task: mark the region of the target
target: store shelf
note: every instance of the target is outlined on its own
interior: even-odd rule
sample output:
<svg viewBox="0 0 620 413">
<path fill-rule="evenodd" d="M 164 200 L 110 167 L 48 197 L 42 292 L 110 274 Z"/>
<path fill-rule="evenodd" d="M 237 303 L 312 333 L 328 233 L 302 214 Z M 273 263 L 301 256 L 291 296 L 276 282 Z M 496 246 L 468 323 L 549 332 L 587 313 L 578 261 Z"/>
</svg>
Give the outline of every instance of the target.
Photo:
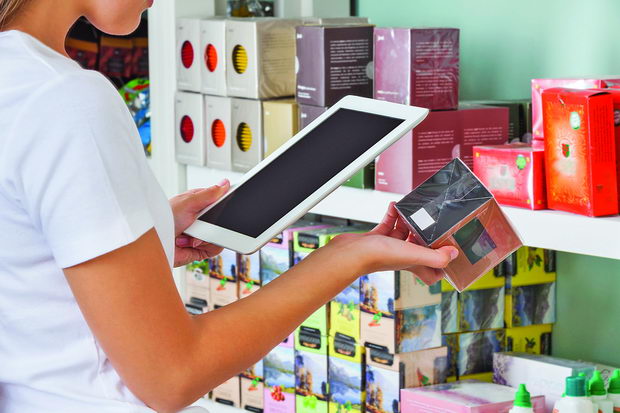
<svg viewBox="0 0 620 413">
<path fill-rule="evenodd" d="M 504 207 L 503 209 L 510 218 L 521 235 L 525 245 L 587 255 L 616 259 L 620 259 L 620 242 L 617 234 L 620 234 L 620 217 L 593 218 L 556 211 L 533 211 L 517 208 Z M 376 191 L 342 187 L 336 190 L 310 211 L 314 213 L 368 222 L 378 222 L 383 216 L 389 202 L 399 200 L 403 195 Z M 241 178 L 243 174 L 198 167 L 188 167 L 187 176 L 188 188 L 194 188 L 212 185 L 225 178 L 230 179 L 233 184 Z"/>
</svg>

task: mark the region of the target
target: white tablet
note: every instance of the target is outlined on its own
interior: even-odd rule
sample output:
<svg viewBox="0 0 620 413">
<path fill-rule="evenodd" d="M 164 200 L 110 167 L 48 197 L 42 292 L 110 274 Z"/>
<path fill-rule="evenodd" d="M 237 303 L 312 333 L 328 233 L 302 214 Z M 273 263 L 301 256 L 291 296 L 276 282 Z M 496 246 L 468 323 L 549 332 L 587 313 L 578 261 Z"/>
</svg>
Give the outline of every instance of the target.
<svg viewBox="0 0 620 413">
<path fill-rule="evenodd" d="M 197 221 L 184 232 L 194 237 L 245 254 L 253 253 L 305 214 L 314 206 L 424 119 L 428 113 L 427 109 L 352 96 L 348 96 L 342 99 L 246 174 L 224 197 L 201 213 Z"/>
</svg>

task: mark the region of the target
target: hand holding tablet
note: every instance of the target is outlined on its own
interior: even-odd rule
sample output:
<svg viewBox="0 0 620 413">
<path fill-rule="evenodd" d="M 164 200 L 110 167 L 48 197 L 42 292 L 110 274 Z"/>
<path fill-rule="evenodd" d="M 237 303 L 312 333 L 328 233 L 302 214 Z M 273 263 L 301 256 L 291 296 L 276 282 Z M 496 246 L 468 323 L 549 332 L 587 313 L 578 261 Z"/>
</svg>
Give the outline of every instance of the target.
<svg viewBox="0 0 620 413">
<path fill-rule="evenodd" d="M 205 210 L 194 224 L 185 231 L 189 235 L 244 254 L 249 254 L 257 250 L 285 228 L 297 220 L 354 174 L 423 120 L 428 113 L 426 109 L 347 95 L 245 175 L 238 185 L 225 196 Z"/>
</svg>

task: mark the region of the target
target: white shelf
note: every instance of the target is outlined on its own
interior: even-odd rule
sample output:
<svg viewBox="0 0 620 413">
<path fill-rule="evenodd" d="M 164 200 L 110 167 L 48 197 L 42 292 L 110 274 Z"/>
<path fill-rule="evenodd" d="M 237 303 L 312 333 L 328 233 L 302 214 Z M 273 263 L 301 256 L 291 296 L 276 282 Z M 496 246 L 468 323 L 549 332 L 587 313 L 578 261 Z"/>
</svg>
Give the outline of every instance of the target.
<svg viewBox="0 0 620 413">
<path fill-rule="evenodd" d="M 525 245 L 587 255 L 616 259 L 620 259 L 620 217 L 591 218 L 579 215 L 555 211 L 532 211 L 518 208 L 502 207 L 513 222 Z M 399 200 L 403 195 L 378 191 L 341 187 L 336 190 L 310 211 L 318 214 L 374 223 L 378 222 L 383 216 L 389 202 Z M 187 183 L 189 188 L 210 186 L 225 178 L 229 179 L 233 184 L 243 176 L 239 173 L 196 167 L 187 167 Z"/>
</svg>

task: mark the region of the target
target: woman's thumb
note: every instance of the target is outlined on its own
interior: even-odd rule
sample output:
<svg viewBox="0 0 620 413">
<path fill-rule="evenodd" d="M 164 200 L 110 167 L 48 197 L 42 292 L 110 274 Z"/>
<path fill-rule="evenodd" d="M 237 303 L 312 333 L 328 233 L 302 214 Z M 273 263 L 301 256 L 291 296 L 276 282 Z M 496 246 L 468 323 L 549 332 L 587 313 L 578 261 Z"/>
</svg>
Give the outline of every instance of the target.
<svg viewBox="0 0 620 413">
<path fill-rule="evenodd" d="M 224 179 L 216 185 L 191 193 L 188 198 L 186 206 L 191 212 L 198 213 L 221 198 L 230 188 L 230 184 L 228 180 Z"/>
</svg>

